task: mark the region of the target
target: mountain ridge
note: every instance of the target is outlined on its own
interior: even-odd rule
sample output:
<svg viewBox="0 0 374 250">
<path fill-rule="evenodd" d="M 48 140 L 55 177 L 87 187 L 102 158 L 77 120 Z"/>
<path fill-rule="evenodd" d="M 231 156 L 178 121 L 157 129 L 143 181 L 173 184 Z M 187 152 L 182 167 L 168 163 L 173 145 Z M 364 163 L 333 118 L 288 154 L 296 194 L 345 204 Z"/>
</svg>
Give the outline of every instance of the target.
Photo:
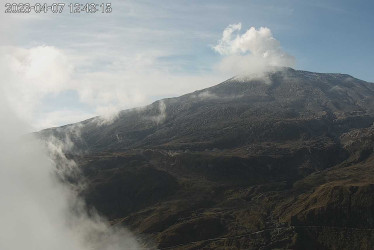
<svg viewBox="0 0 374 250">
<path fill-rule="evenodd" d="M 149 106 L 155 105 L 158 102 L 182 97 L 197 93 L 206 91 L 217 86 L 236 79 L 237 78 L 248 78 L 244 75 L 242 76 L 238 75 L 230 78 L 218 84 L 202 89 L 198 90 L 175 97 L 170 97 L 157 100 L 150 104 L 143 106 L 127 109 L 120 111 L 121 112 L 126 112 L 133 111 L 139 109 L 143 109 Z M 296 70 L 292 68 L 288 67 L 282 67 L 281 69 L 273 71 L 275 72 L 288 70 L 286 71 L 296 71 L 302 73 L 314 74 L 325 75 L 333 75 L 342 76 L 370 84 L 374 84 L 374 83 L 361 80 L 352 76 L 348 74 L 340 73 L 318 73 L 310 71 L 302 70 Z M 80 122 L 76 122 L 54 127 L 43 129 L 39 132 L 46 130 L 69 126 L 74 125 L 78 123 L 85 123 L 90 121 L 94 119 L 100 118 L 100 116 L 95 116 L 81 121 Z M 260 76 L 257 80 L 262 80 Z M 253 78 L 249 77 L 248 76 L 250 81 Z M 256 81 L 256 77 L 254 78 Z"/>
<path fill-rule="evenodd" d="M 220 84 L 177 97 L 160 100 L 139 110 L 123 110 L 112 124 L 99 124 L 93 119 L 75 125 L 41 131 L 38 135 L 47 141 L 52 135 L 62 140 L 68 137 L 76 146 L 66 151 L 68 158 L 76 161 L 87 183 L 86 189 L 80 193 L 89 206 L 108 218 L 114 224 L 127 226 L 134 232 L 155 242 L 160 249 L 274 249 L 370 249 L 374 244 L 374 213 L 374 136 L 374 84 L 359 80 L 344 74 L 315 73 L 288 69 L 270 73 L 265 78 L 252 80 L 231 78 Z"/>
<path fill-rule="evenodd" d="M 220 84 L 177 97 L 159 100 L 141 109 L 133 109 L 121 111 L 116 119 L 110 124 L 96 127 L 102 131 L 106 127 L 110 129 L 107 133 L 111 133 L 112 140 L 118 139 L 123 146 L 133 137 L 138 141 L 145 136 L 155 136 L 155 127 L 167 129 L 165 125 L 182 120 L 186 122 L 190 121 L 188 117 L 184 120 L 179 118 L 184 111 L 187 117 L 196 108 L 200 115 L 206 116 L 206 123 L 210 124 L 217 117 L 210 117 L 212 112 L 225 112 L 239 119 L 258 119 L 261 114 L 267 115 L 271 120 L 275 119 L 310 118 L 314 116 L 341 116 L 343 112 L 345 117 L 353 117 L 355 112 L 370 115 L 374 112 L 374 102 L 371 98 L 374 94 L 374 89 L 372 84 L 352 78 L 345 82 L 340 79 L 336 80 L 340 85 L 330 83 L 337 74 L 319 74 L 303 71 L 296 71 L 290 68 L 270 74 L 272 84 L 267 84 L 263 80 L 239 81 L 232 78 Z M 90 119 L 73 125 L 62 126 L 61 130 L 75 125 L 90 127 L 90 132 L 94 132 L 95 118 Z M 172 133 L 166 138 L 172 138 L 179 133 L 188 133 L 184 127 L 177 131 L 166 131 Z M 304 82 L 298 83 L 298 74 L 303 74 Z M 203 124 L 191 124 L 203 129 Z M 204 111 L 199 105 L 203 106 L 210 111 Z M 311 76 L 316 77 L 311 80 L 304 79 Z M 335 86 L 346 88 L 334 90 Z M 347 88 L 352 87 L 358 88 L 353 91 Z M 338 77 L 347 79 L 345 74 Z M 44 134 L 52 130 L 43 130 Z M 290 78 L 285 82 L 283 78 Z M 86 135 L 83 130 L 82 137 Z M 337 103 L 342 106 L 338 108 Z M 130 147 L 135 146 L 130 143 Z M 107 145 L 111 148 L 116 147 Z M 195 117 L 195 121 L 199 120 Z"/>
</svg>

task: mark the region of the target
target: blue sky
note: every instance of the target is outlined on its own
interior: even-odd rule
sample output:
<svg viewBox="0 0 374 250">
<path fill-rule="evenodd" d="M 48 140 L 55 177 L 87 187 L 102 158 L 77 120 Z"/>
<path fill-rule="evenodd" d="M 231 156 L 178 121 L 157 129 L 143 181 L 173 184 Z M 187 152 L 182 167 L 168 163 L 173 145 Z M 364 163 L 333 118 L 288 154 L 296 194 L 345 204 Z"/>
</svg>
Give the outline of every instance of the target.
<svg viewBox="0 0 374 250">
<path fill-rule="evenodd" d="M 374 9 L 374 3 L 371 1 L 364 1 L 325 1 L 314 1 L 313 5 L 303 4 L 295 5 L 294 11 L 294 15 L 287 21 L 290 28 L 290 32 L 275 34 L 286 48 L 298 59 L 297 68 L 322 72 L 338 72 L 347 73 L 367 81 L 374 81 L 373 61 L 374 49 L 372 45 L 374 44 L 374 18 L 372 12 Z"/>
<path fill-rule="evenodd" d="M 309 71 L 346 73 L 364 80 L 374 82 L 373 60 L 374 52 L 374 18 L 372 12 L 374 8 L 372 1 L 298 1 L 294 0 L 250 1 L 198 0 L 120 1 L 112 1 L 113 14 L 71 14 L 66 11 L 61 14 L 2 14 L 0 29 L 3 37 L 0 42 L 2 48 L 12 47 L 15 52 L 3 49 L 22 66 L 22 73 L 35 76 L 24 63 L 28 57 L 28 65 L 34 65 L 29 61 L 38 53 L 50 61 L 39 67 L 48 67 L 43 72 L 56 72 L 50 81 L 45 81 L 46 87 L 36 84 L 43 90 L 39 91 L 30 82 L 19 85 L 25 89 L 28 85 L 31 91 L 25 91 L 17 100 L 26 100 L 30 110 L 19 111 L 29 114 L 29 122 L 36 128 L 60 125 L 97 115 L 109 114 L 121 109 L 135 107 L 147 104 L 159 98 L 178 95 L 216 84 L 237 73 L 217 70 L 224 57 L 212 49 L 222 37 L 222 32 L 229 25 L 241 23 L 241 31 L 236 31 L 240 36 L 252 27 L 258 30 L 262 27 L 267 27 L 271 33 L 271 37 L 279 41 L 281 49 L 277 48 L 278 52 L 294 57 L 293 67 Z M 253 53 L 248 49 L 247 54 Z M 20 71 L 16 70 L 18 76 Z"/>
</svg>

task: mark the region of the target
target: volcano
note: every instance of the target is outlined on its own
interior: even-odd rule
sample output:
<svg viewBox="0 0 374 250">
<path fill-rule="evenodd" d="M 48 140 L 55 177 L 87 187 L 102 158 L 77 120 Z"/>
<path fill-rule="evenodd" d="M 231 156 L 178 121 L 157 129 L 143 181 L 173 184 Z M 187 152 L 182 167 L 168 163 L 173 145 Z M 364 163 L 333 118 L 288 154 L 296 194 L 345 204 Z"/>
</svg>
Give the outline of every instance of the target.
<svg viewBox="0 0 374 250">
<path fill-rule="evenodd" d="M 152 241 L 161 249 L 373 249 L 374 242 L 374 84 L 343 74 L 317 73 L 284 68 L 257 79 L 246 76 L 237 76 L 215 86 L 177 97 L 160 100 L 141 108 L 121 111 L 116 119 L 109 123 L 97 117 L 79 123 L 40 131 L 37 135 L 45 140 L 53 136 L 61 139 L 68 138 L 74 143 L 74 147 L 66 151 L 66 155 L 77 162 L 87 185 L 81 194 L 89 206 L 108 218 L 114 224 L 126 226 L 136 233 Z"/>
</svg>

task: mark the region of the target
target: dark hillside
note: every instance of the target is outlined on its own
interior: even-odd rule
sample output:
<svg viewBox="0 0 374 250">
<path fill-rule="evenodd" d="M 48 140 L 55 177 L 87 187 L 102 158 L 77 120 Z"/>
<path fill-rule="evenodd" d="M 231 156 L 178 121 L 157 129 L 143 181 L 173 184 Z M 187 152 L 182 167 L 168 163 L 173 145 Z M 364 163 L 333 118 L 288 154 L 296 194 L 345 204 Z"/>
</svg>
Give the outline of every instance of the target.
<svg viewBox="0 0 374 250">
<path fill-rule="evenodd" d="M 233 78 L 215 86 L 178 97 L 161 100 L 141 109 L 122 111 L 114 123 L 98 125 L 97 120 L 93 119 L 77 124 L 42 131 L 39 135 L 45 139 L 52 135 L 63 138 L 68 134 L 75 144 L 75 149 L 66 153 L 77 161 L 88 183 L 88 188 L 81 194 L 89 204 L 116 224 L 123 224 L 136 232 L 151 237 L 162 249 L 374 249 L 374 85 L 343 74 L 327 74 L 299 71 L 288 68 L 268 75 L 266 80 L 251 80 L 240 77 Z M 79 127 L 79 136 L 70 132 Z"/>
</svg>

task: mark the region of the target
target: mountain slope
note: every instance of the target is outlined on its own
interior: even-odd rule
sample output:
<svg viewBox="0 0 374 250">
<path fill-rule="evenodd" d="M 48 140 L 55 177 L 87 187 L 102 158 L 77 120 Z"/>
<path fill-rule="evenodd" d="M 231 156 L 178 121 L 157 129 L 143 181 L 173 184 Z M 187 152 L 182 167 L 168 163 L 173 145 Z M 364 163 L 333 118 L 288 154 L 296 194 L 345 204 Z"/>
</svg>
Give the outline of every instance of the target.
<svg viewBox="0 0 374 250">
<path fill-rule="evenodd" d="M 370 117 L 374 111 L 374 85 L 343 74 L 322 74 L 286 69 L 286 70 L 270 74 L 268 80 L 256 80 L 248 81 L 238 78 L 233 78 L 216 86 L 179 97 L 166 99 L 154 103 L 141 109 L 123 111 L 115 121 L 109 125 L 99 126 L 91 119 L 80 124 L 84 126 L 81 132 L 81 142 L 75 141 L 80 147 L 93 152 L 108 150 L 112 151 L 143 147 L 154 147 L 172 149 L 228 148 L 241 144 L 247 144 L 256 141 L 295 139 L 303 135 L 308 136 L 314 136 L 328 133 L 331 129 L 335 130 L 343 124 L 329 124 L 333 120 L 342 123 L 358 123 L 352 126 L 360 126 L 362 121 L 365 127 L 372 121 Z"/>
<path fill-rule="evenodd" d="M 100 124 L 96 118 L 76 124 L 42 131 L 39 135 L 46 140 L 52 135 L 61 138 L 69 136 L 75 145 L 74 149 L 67 152 L 68 156 L 76 160 L 81 168 L 89 186 L 81 193 L 88 203 L 114 222 L 128 226 L 134 231 L 150 237 L 162 248 L 198 249 L 202 248 L 249 249 L 295 248 L 300 249 L 370 249 L 374 244 L 372 216 L 373 207 L 374 163 L 373 157 L 374 85 L 343 74 L 325 74 L 300 71 L 287 68 L 280 71 L 269 73 L 265 79 L 257 80 L 235 77 L 215 86 L 178 97 L 161 100 L 141 109 L 122 111 L 114 122 L 109 124 Z"/>
</svg>

